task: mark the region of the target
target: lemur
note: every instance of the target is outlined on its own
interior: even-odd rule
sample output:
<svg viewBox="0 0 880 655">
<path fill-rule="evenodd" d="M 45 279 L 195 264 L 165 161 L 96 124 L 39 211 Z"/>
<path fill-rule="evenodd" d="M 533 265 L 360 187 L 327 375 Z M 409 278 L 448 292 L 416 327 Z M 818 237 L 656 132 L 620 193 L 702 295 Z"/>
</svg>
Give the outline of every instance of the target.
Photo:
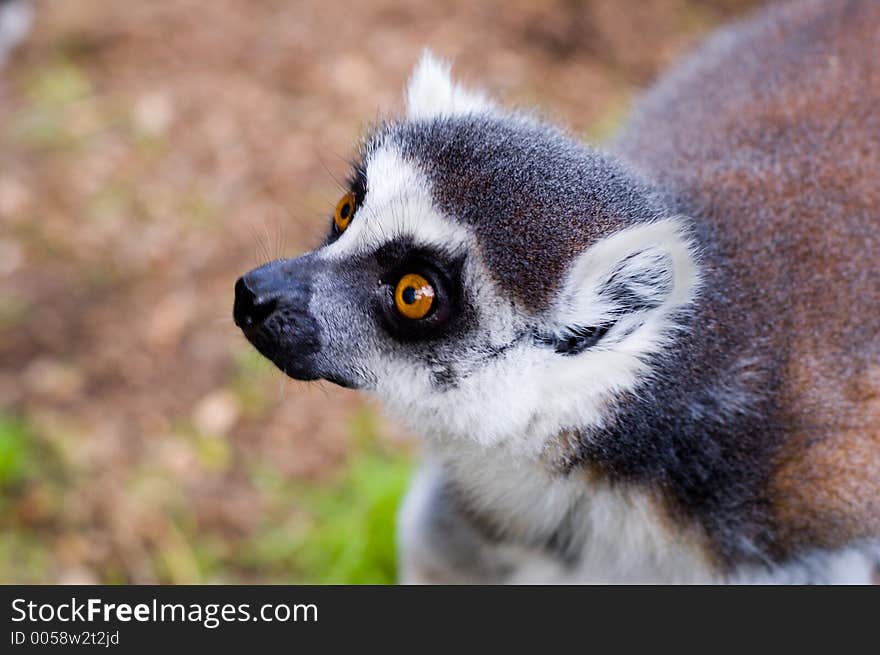
<svg viewBox="0 0 880 655">
<path fill-rule="evenodd" d="M 272 261 L 236 280 L 234 319 L 251 343 L 288 375 L 301 380 L 321 379 L 378 394 L 392 413 L 425 438 L 424 459 L 398 517 L 402 582 L 869 583 L 880 560 L 880 3 L 807 0 L 775 6 L 720 32 L 648 92 L 608 151 L 600 151 L 527 112 L 505 109 L 487 95 L 453 82 L 446 64 L 425 53 L 407 85 L 405 117 L 379 123 L 365 138 L 322 247 L 296 258 Z"/>
</svg>

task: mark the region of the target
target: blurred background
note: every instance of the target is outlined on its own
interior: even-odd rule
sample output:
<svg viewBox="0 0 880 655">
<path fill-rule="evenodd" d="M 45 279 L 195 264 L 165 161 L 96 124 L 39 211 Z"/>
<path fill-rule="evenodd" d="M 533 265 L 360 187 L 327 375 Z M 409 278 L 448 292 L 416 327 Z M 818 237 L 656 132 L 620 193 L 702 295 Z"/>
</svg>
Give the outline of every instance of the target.
<svg viewBox="0 0 880 655">
<path fill-rule="evenodd" d="M 314 246 L 326 231 L 355 140 L 375 117 L 400 110 L 403 83 L 424 45 L 453 60 L 458 77 L 513 104 L 535 106 L 595 143 L 607 138 L 624 119 L 634 94 L 710 29 L 758 4 L 755 0 L 682 0 L 410 1 L 163 0 L 132 2 L 105 0 L 36 1 L 31 32 L 0 69 L 0 583 L 381 583 L 394 581 L 394 518 L 418 447 L 363 396 L 326 384 L 305 384 L 286 379 L 248 346 L 231 321 L 233 283 L 240 274 L 269 258 L 294 255 Z"/>
</svg>

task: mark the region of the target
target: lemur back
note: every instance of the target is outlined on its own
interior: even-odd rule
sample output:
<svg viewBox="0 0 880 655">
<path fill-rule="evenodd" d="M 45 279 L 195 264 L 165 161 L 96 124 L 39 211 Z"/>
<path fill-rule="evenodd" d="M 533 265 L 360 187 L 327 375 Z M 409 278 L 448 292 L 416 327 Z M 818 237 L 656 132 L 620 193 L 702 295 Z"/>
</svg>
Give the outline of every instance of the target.
<svg viewBox="0 0 880 655">
<path fill-rule="evenodd" d="M 832 547 L 880 533 L 880 236 L 880 2 L 811 0 L 770 8 L 758 18 L 720 33 L 647 95 L 615 149 L 674 194 L 683 213 L 699 217 L 707 230 L 713 261 L 724 264 L 707 287 L 714 291 L 695 328 L 697 334 L 709 327 L 714 343 L 706 345 L 714 369 L 759 366 L 756 390 L 774 397 L 764 438 L 776 440 L 767 494 L 781 535 L 780 547 L 796 549 L 805 545 Z"/>
</svg>

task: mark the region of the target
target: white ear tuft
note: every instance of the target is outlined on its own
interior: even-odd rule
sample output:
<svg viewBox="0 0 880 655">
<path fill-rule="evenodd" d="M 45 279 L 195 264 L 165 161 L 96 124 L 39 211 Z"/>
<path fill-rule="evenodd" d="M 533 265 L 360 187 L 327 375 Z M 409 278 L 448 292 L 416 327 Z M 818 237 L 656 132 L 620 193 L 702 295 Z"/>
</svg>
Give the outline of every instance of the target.
<svg viewBox="0 0 880 655">
<path fill-rule="evenodd" d="M 415 68 L 407 86 L 406 95 L 407 116 L 411 119 L 427 119 L 436 117 L 488 112 L 493 108 L 493 104 L 484 94 L 466 89 L 454 83 L 451 77 L 449 64 L 434 57 L 427 48 Z"/>
<path fill-rule="evenodd" d="M 679 216 L 628 228 L 595 244 L 577 258 L 568 274 L 556 315 L 557 324 L 564 330 L 575 326 L 615 325 L 616 336 L 631 334 L 639 326 L 651 324 L 655 329 L 668 321 L 670 314 L 694 301 L 700 285 L 700 271 L 686 222 Z"/>
</svg>

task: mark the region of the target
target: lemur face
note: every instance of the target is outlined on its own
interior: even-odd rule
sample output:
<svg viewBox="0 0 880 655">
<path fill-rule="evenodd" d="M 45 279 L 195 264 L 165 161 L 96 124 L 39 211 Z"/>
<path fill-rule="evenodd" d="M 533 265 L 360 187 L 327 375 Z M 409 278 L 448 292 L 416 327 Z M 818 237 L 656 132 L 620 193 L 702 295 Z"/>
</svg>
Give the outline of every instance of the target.
<svg viewBox="0 0 880 655">
<path fill-rule="evenodd" d="M 619 393 L 632 389 L 650 373 L 649 360 L 675 333 L 676 318 L 697 293 L 699 275 L 684 221 L 671 215 L 650 187 L 626 174 L 614 162 L 531 117 L 505 112 L 483 96 L 452 83 L 447 68 L 426 54 L 407 88 L 407 118 L 379 126 L 363 145 L 346 192 L 336 207 L 324 246 L 297 259 L 272 262 L 245 275 L 236 283 L 235 320 L 250 341 L 288 375 L 303 380 L 323 378 L 346 386 L 376 391 L 394 413 L 416 430 L 439 439 L 465 438 L 540 454 L 549 438 L 570 427 L 599 424 L 607 418 Z"/>
</svg>

